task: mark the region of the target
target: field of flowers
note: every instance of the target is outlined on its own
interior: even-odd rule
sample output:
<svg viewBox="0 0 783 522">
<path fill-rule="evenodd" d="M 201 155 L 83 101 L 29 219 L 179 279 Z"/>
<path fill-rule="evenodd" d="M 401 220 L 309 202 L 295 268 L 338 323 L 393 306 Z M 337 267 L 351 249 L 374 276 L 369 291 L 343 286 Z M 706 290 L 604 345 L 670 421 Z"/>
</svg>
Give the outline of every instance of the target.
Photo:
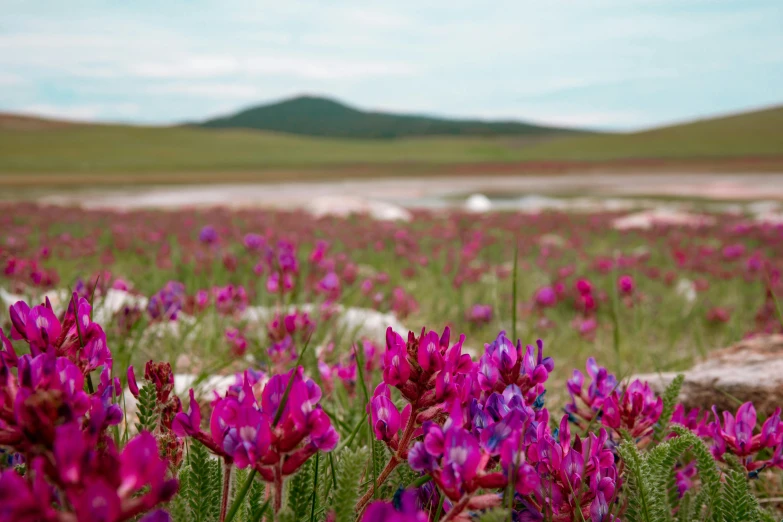
<svg viewBox="0 0 783 522">
<path fill-rule="evenodd" d="M 562 521 L 775 520 L 783 461 L 783 427 L 779 410 L 757 412 L 749 402 L 730 412 L 687 410 L 677 403 L 679 379 L 661 396 L 631 376 L 639 371 L 681 371 L 712 350 L 753 335 L 782 332 L 777 297 L 782 295 L 783 226 L 760 223 L 740 215 L 715 215 L 698 226 L 618 230 L 612 224 L 621 214 L 414 212 L 411 222 L 383 222 L 360 216 L 315 218 L 304 212 L 228 209 L 114 212 L 17 204 L 4 206 L 0 219 L 0 290 L 8 313 L 0 314 L 0 521 L 377 521 Z"/>
</svg>

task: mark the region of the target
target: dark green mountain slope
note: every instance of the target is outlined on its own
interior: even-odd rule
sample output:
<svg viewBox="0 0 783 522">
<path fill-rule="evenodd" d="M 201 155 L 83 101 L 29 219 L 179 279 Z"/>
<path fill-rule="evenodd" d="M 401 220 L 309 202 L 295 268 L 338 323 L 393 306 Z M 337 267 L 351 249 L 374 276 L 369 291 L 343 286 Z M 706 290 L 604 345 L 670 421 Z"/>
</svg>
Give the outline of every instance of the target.
<svg viewBox="0 0 783 522">
<path fill-rule="evenodd" d="M 367 112 L 355 109 L 333 100 L 318 97 L 302 96 L 271 104 L 251 108 L 229 116 L 206 121 L 200 126 L 212 128 L 243 128 L 312 136 L 377 139 L 422 136 L 495 136 L 512 135 L 539 136 L 580 132 L 575 130 L 541 126 L 511 121 L 496 122 L 473 120 L 455 120 L 413 115 L 401 115 L 377 112 Z"/>
</svg>

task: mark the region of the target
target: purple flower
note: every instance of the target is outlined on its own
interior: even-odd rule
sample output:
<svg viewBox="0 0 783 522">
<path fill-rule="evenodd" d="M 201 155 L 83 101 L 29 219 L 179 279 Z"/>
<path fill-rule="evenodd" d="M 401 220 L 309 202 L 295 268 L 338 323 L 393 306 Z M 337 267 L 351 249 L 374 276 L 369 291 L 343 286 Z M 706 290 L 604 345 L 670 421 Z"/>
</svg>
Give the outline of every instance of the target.
<svg viewBox="0 0 783 522">
<path fill-rule="evenodd" d="M 141 522 L 171 522 L 171 517 L 166 511 L 162 510 L 157 510 L 148 514 L 139 521 Z"/>
<path fill-rule="evenodd" d="M 387 502 L 377 501 L 370 504 L 360 522 L 428 522 L 429 518 L 427 514 L 419 509 L 417 499 L 418 495 L 415 490 L 407 490 L 395 495 L 395 499 L 391 503 Z"/>
<path fill-rule="evenodd" d="M 491 305 L 481 304 L 474 304 L 466 314 L 466 319 L 471 322 L 478 325 L 487 324 L 492 320 L 493 314 L 493 310 Z"/>
<path fill-rule="evenodd" d="M 201 230 L 199 234 L 199 241 L 206 244 L 213 244 L 219 241 L 219 237 L 217 232 L 215 228 L 211 225 L 205 225 Z"/>
<path fill-rule="evenodd" d="M 261 235 L 252 233 L 249 233 L 244 236 L 244 244 L 247 249 L 251 251 L 259 251 L 265 246 L 266 242 L 265 238 Z"/>
<path fill-rule="evenodd" d="M 647 383 L 635 379 L 621 394 L 615 391 L 603 402 L 603 414 L 601 419 L 602 425 L 618 430 L 622 428 L 628 430 L 635 438 L 648 436 L 661 416 L 663 405 L 662 398 L 656 396 Z"/>
<path fill-rule="evenodd" d="M 176 320 L 178 312 L 183 308 L 186 298 L 185 286 L 181 282 L 173 281 L 169 281 L 165 286 L 150 298 L 147 308 L 148 312 L 153 319 Z"/>
</svg>

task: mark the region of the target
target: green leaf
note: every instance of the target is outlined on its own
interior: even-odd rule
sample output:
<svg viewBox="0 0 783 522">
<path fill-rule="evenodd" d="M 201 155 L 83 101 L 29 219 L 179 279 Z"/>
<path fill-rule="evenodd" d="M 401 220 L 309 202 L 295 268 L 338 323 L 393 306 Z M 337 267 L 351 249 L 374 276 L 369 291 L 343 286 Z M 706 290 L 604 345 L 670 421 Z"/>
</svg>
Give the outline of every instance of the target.
<svg viewBox="0 0 783 522">
<path fill-rule="evenodd" d="M 212 513 L 212 504 L 214 497 L 212 490 L 210 459 L 207 449 L 200 442 L 193 442 L 190 447 L 187 465 L 185 489 L 180 493 L 185 499 L 190 509 L 190 520 L 197 522 L 207 522 L 213 520 Z"/>
<path fill-rule="evenodd" d="M 679 396 L 684 380 L 684 374 L 678 374 L 667 387 L 663 395 L 663 406 L 662 413 L 656 426 L 655 425 L 654 438 L 657 441 L 661 441 L 667 434 L 670 420 L 675 407 L 678 402 Z"/>
<path fill-rule="evenodd" d="M 333 505 L 336 516 L 336 522 L 354 522 L 356 517 L 355 508 L 360 493 L 359 489 L 362 475 L 367 463 L 369 451 L 365 447 L 355 451 L 345 450 L 339 462 L 339 468 L 336 475 L 337 483 L 333 501 Z"/>
<path fill-rule="evenodd" d="M 312 489 L 313 475 L 313 466 L 312 459 L 308 459 L 300 468 L 296 474 L 287 481 L 287 486 L 288 508 L 294 516 L 294 520 L 303 520 L 310 511 L 310 502 L 313 491 Z"/>
<path fill-rule="evenodd" d="M 262 502 L 265 487 L 262 481 L 258 480 L 253 480 L 246 498 L 246 503 L 245 507 L 246 513 L 245 520 L 249 522 L 253 521 L 260 520 L 262 515 L 262 509 L 264 509 Z"/>
<path fill-rule="evenodd" d="M 155 386 L 151 383 L 147 383 L 140 388 L 137 403 L 137 412 L 138 421 L 135 425 L 138 432 L 147 431 L 152 432 L 157 428 L 158 424 L 159 414 L 157 406 L 157 396 Z"/>
<path fill-rule="evenodd" d="M 661 522 L 668 519 L 663 498 L 663 492 L 656 488 L 657 484 L 645 455 L 641 454 L 636 446 L 635 442 L 626 440 L 619 446 L 618 450 L 626 465 L 626 471 L 628 499 L 628 507 L 624 519 L 630 522 Z"/>
<path fill-rule="evenodd" d="M 723 522 L 757 522 L 759 519 L 759 511 L 757 502 L 751 493 L 749 487 L 746 473 L 732 470 L 726 474 L 726 480 L 722 496 L 721 509 Z"/>
<path fill-rule="evenodd" d="M 221 459 L 210 458 L 208 462 L 209 466 L 209 508 L 210 520 L 218 520 L 220 513 L 220 509 L 223 491 L 223 468 Z"/>
</svg>

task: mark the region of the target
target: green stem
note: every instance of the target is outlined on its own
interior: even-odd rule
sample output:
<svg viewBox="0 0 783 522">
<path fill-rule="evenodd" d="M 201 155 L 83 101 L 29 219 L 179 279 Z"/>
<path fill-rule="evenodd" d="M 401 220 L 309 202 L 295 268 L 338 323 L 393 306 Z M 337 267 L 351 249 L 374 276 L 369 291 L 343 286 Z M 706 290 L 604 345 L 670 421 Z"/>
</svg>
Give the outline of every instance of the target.
<svg viewBox="0 0 783 522">
<path fill-rule="evenodd" d="M 252 484 L 257 472 L 258 471 L 253 468 L 241 488 L 238 492 L 225 518 L 225 522 L 231 522 L 234 518 L 239 510 Z M 266 503 L 262 510 L 262 514 L 266 507 Z"/>
</svg>

